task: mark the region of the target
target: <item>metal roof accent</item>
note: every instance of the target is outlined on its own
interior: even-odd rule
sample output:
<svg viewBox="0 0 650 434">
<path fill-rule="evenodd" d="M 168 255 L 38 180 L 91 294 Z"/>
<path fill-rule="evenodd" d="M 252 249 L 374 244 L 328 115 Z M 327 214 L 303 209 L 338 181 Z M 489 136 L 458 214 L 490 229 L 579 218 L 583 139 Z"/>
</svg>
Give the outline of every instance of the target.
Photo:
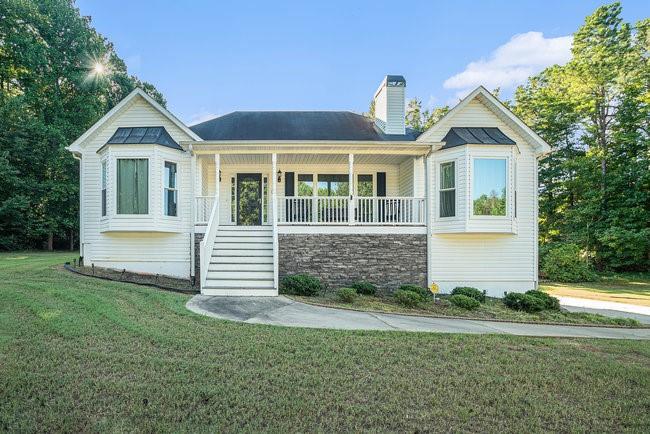
<svg viewBox="0 0 650 434">
<path fill-rule="evenodd" d="M 119 127 L 104 146 L 115 144 L 155 144 L 179 150 L 184 150 L 169 134 L 164 127 L 160 126 L 155 127 Z"/>
<path fill-rule="evenodd" d="M 499 128 L 493 127 L 486 127 L 482 128 L 472 127 L 452 127 L 442 140 L 446 144 L 440 149 L 446 149 L 468 144 L 485 144 L 508 145 L 515 145 L 516 143 L 502 132 Z"/>
<path fill-rule="evenodd" d="M 238 111 L 191 126 L 190 129 L 204 140 L 217 141 L 274 140 L 283 141 L 415 141 L 419 133 L 408 129 L 405 135 L 385 134 L 367 117 L 347 111 Z"/>
</svg>

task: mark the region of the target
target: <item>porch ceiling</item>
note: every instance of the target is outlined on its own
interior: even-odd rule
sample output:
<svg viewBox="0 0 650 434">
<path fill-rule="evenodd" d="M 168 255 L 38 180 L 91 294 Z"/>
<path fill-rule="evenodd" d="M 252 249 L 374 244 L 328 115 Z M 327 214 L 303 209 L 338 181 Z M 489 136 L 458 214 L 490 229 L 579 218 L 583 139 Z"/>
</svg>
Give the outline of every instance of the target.
<svg viewBox="0 0 650 434">
<path fill-rule="evenodd" d="M 334 165 L 348 165 L 348 154 L 278 154 L 278 164 L 317 165 L 321 164 Z M 225 154 L 221 156 L 221 165 L 271 165 L 271 158 L 270 154 Z M 354 164 L 399 164 L 413 157 L 408 155 L 386 155 L 382 154 L 378 155 L 363 154 L 359 155 L 355 155 Z"/>
</svg>

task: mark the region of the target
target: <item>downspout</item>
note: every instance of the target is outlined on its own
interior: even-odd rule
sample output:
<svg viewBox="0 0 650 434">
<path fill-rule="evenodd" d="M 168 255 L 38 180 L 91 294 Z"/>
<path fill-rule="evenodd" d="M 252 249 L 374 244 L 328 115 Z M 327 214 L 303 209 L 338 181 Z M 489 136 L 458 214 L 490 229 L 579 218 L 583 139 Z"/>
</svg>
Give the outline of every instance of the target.
<svg viewBox="0 0 650 434">
<path fill-rule="evenodd" d="M 189 143 L 188 149 L 191 160 L 190 166 L 192 170 L 190 170 L 191 184 L 191 194 L 190 205 L 191 209 L 190 218 L 191 231 L 190 232 L 190 278 L 193 278 L 194 285 L 196 280 L 195 269 L 195 233 L 196 211 L 195 209 L 196 205 L 195 176 L 196 164 L 193 163 L 195 157 L 193 151 L 193 145 Z"/>
<path fill-rule="evenodd" d="M 83 188 L 83 178 L 82 157 L 80 153 L 73 152 L 72 155 L 74 159 L 79 161 L 79 225 L 79 244 L 80 250 L 79 255 L 82 259 L 84 256 L 84 232 L 83 225 L 84 221 L 83 216 L 83 202 L 82 198 Z"/>
</svg>

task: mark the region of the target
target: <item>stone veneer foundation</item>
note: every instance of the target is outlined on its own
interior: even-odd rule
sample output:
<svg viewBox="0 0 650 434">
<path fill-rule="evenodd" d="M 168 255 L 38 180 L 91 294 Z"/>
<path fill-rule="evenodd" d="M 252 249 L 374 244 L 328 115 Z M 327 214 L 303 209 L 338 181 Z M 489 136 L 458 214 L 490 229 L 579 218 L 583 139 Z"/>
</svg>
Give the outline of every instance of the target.
<svg viewBox="0 0 650 434">
<path fill-rule="evenodd" d="M 427 257 L 427 240 L 425 234 L 279 234 L 279 278 L 292 274 L 308 274 L 318 278 L 330 288 L 338 288 L 360 280 L 368 281 L 376 285 L 383 292 L 389 292 L 404 284 L 415 284 L 426 287 Z"/>
</svg>

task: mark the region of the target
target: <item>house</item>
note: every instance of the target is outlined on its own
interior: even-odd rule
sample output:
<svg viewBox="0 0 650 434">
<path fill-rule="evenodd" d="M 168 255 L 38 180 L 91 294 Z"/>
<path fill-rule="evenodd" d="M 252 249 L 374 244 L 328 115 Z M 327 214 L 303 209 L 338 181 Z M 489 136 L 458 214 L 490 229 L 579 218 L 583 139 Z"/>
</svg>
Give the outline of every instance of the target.
<svg viewBox="0 0 650 434">
<path fill-rule="evenodd" d="M 376 120 L 346 111 L 303 111 L 235 112 L 189 127 L 137 88 L 68 148 L 80 162 L 81 204 L 81 252 L 86 264 L 197 279 L 204 295 L 277 295 L 279 278 L 296 273 L 315 275 L 334 288 L 359 280 L 371 281 L 386 291 L 406 282 L 425 286 L 435 281 L 444 292 L 461 285 L 478 287 L 497 297 L 505 291 L 526 291 L 537 286 L 537 176 L 539 159 L 551 150 L 547 144 L 482 86 L 473 91 L 428 131 L 418 134 L 405 127 L 405 79 L 401 76 L 385 76 L 374 96 Z"/>
</svg>

